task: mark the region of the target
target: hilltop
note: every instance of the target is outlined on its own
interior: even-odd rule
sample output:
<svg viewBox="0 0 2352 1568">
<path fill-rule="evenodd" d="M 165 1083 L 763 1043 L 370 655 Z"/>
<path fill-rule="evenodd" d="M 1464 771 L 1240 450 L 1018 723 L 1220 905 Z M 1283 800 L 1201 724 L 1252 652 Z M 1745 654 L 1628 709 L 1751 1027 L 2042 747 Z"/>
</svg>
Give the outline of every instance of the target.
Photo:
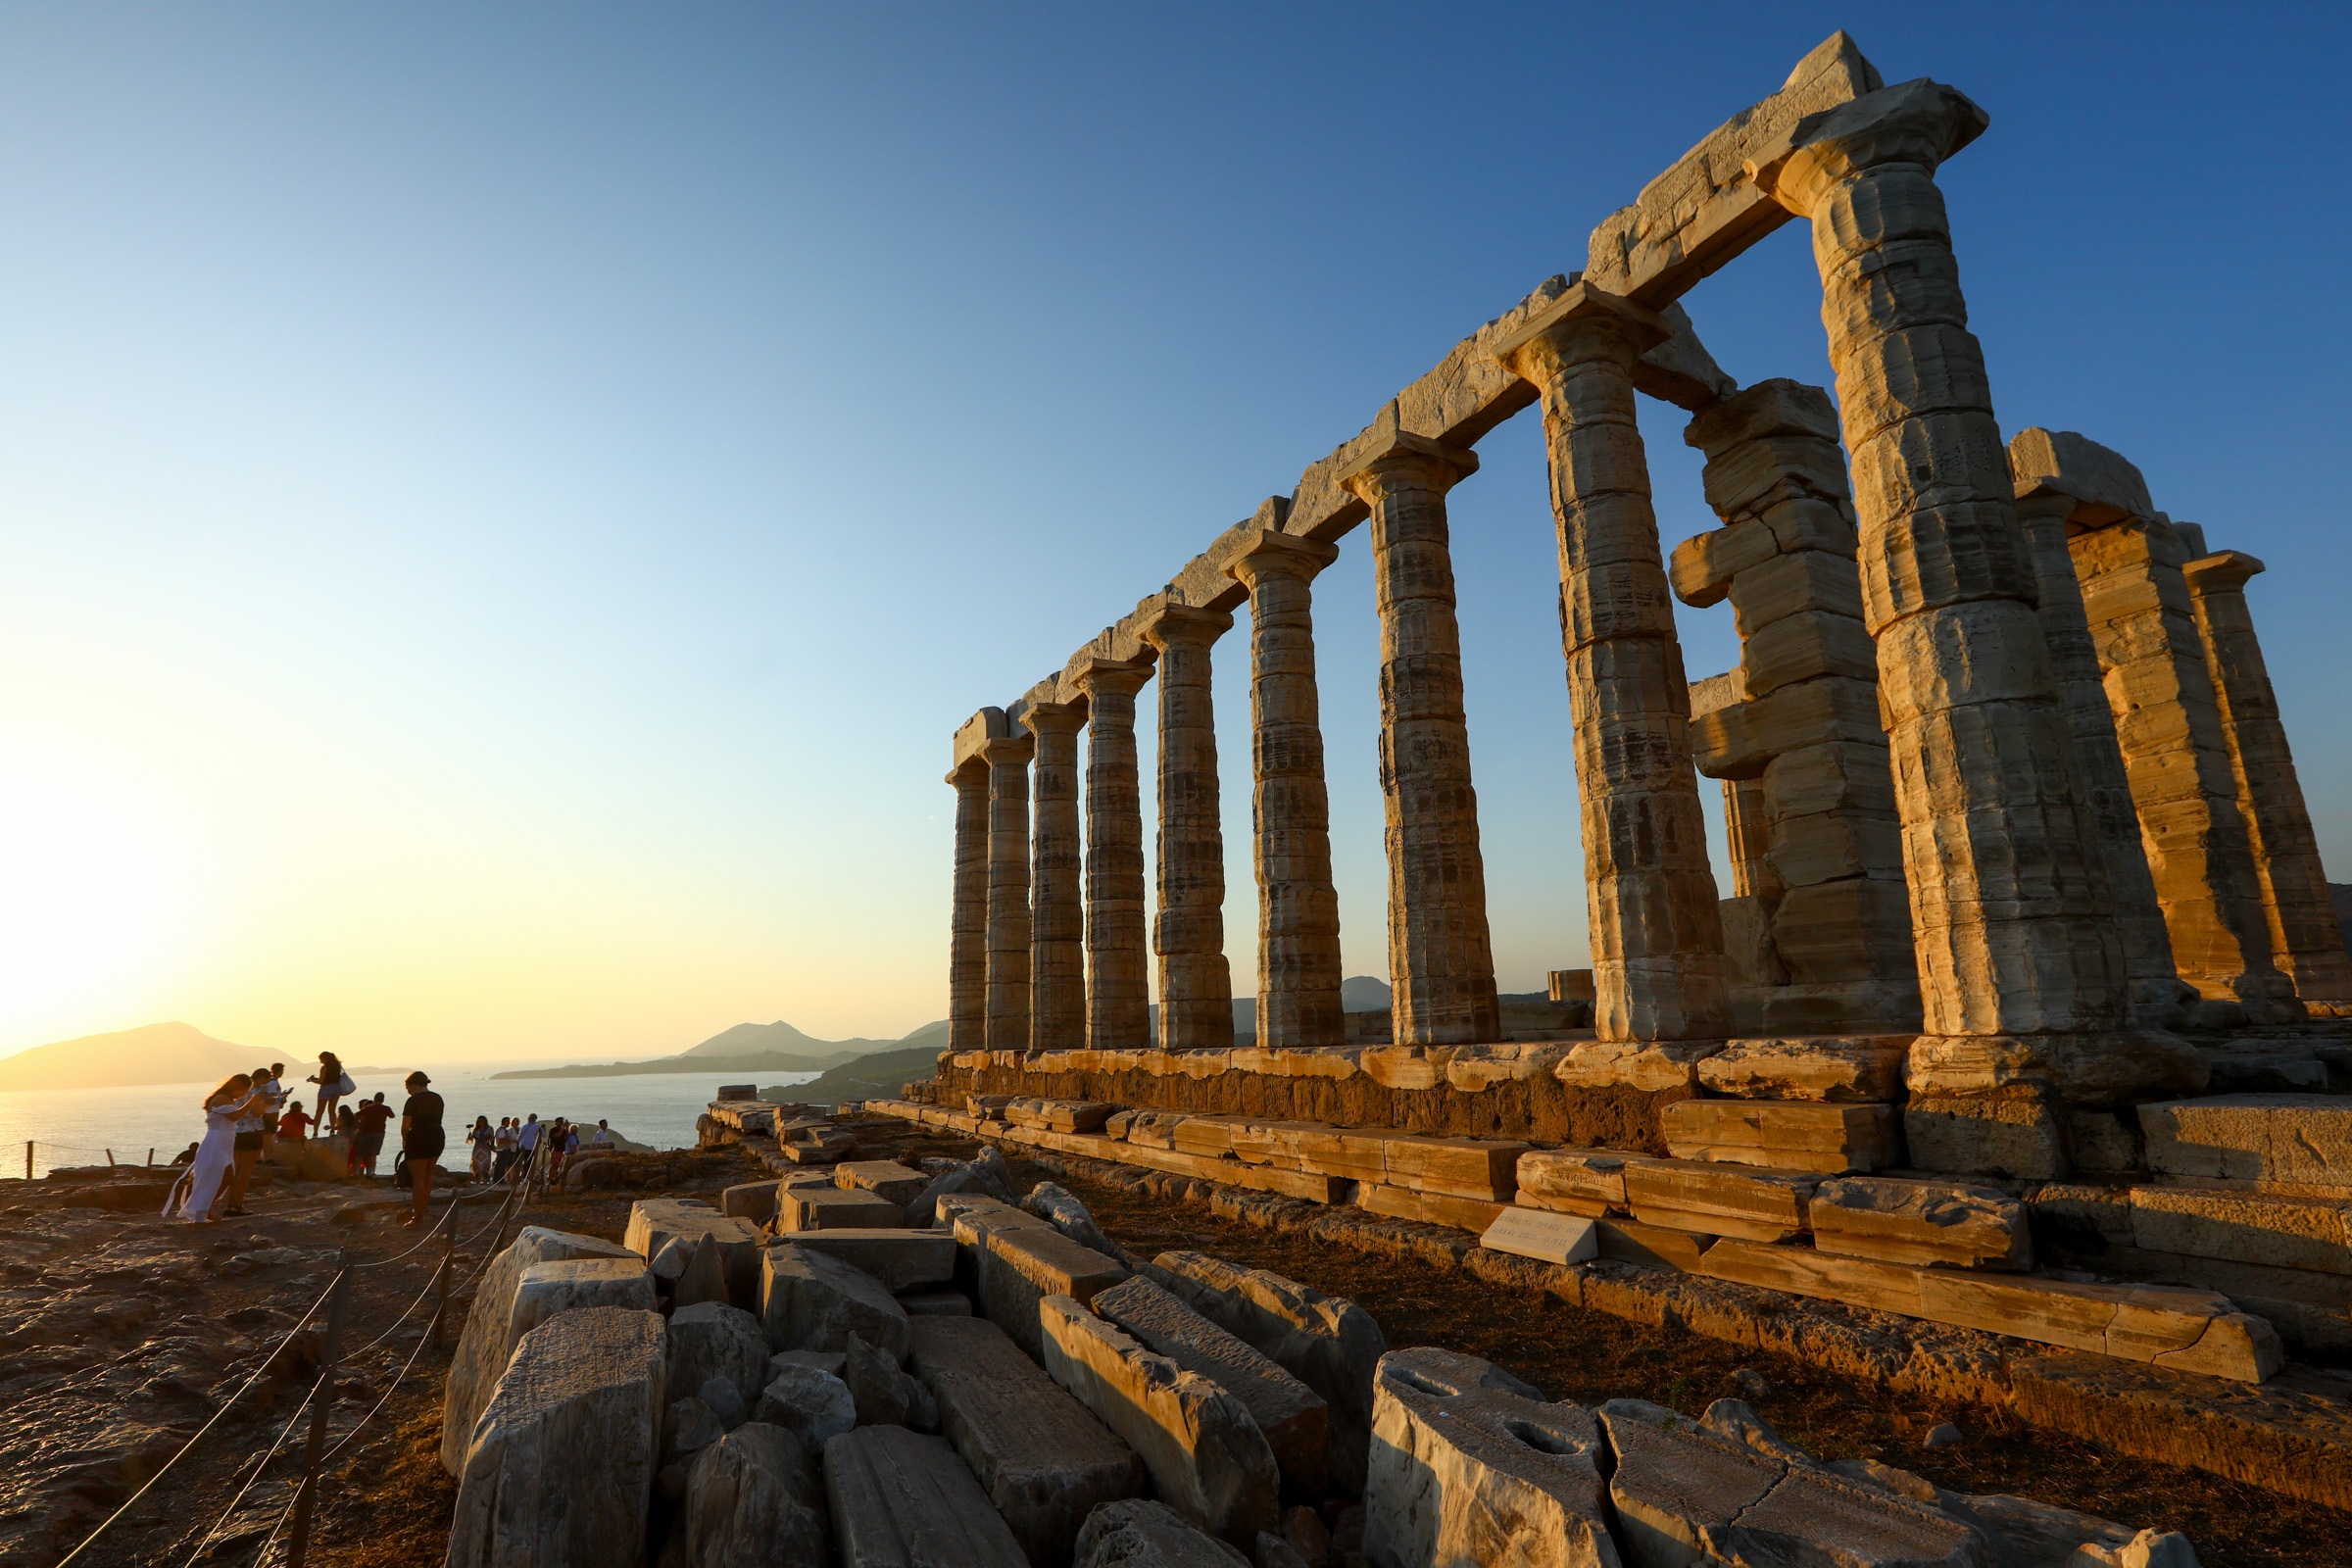
<svg viewBox="0 0 2352 1568">
<path fill-rule="evenodd" d="M 274 1058 L 269 1053 L 217 1039 L 184 1022 L 173 1021 L 37 1046 L 0 1059 L 0 1090 L 110 1088 L 177 1083 L 212 1083 Z"/>
<path fill-rule="evenodd" d="M 944 1045 L 946 1022 L 930 1023 L 901 1039 L 879 1040 L 858 1037 L 831 1042 L 811 1037 L 780 1019 L 769 1024 L 740 1023 L 679 1054 L 658 1058 L 511 1070 L 492 1075 L 498 1079 L 556 1079 L 722 1071 L 753 1073 L 824 1072 L 879 1052 L 900 1051 L 937 1034 Z"/>
</svg>

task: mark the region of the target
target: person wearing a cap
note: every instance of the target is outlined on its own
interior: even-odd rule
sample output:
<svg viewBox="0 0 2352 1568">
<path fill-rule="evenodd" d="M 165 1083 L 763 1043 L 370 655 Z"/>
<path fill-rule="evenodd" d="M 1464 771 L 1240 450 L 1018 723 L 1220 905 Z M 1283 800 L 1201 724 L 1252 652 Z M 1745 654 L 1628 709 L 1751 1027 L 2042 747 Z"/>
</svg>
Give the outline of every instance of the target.
<svg viewBox="0 0 2352 1568">
<path fill-rule="evenodd" d="M 443 1099 L 429 1089 L 429 1077 L 420 1070 L 410 1073 L 404 1083 L 409 1093 L 401 1113 L 402 1159 L 412 1175 L 414 1212 L 403 1224 L 410 1227 L 425 1224 L 434 1172 L 445 1145 Z"/>
</svg>

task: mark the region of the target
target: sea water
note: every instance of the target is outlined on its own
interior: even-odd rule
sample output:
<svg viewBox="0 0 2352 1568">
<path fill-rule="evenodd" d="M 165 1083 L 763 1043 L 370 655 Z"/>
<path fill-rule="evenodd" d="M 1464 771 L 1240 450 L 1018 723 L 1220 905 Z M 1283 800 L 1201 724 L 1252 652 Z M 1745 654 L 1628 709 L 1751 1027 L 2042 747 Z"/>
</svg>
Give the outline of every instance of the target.
<svg viewBox="0 0 2352 1568">
<path fill-rule="evenodd" d="M 693 1146 L 697 1140 L 696 1122 L 722 1084 L 747 1081 L 745 1073 L 697 1073 L 494 1081 L 492 1075 L 509 1069 L 546 1066 L 546 1061 L 477 1061 L 421 1064 L 445 1102 L 450 1164 L 466 1158 L 463 1134 L 478 1114 L 491 1120 L 536 1114 L 543 1123 L 563 1116 L 591 1129 L 600 1118 L 631 1140 L 660 1149 Z M 118 1163 L 166 1163 L 203 1134 L 202 1101 L 218 1084 L 209 1082 L 117 1088 L 0 1091 L 0 1178 L 24 1176 L 25 1144 L 32 1143 L 32 1172 L 37 1176 L 57 1166 L 105 1164 L 109 1149 Z M 404 1068 L 382 1074 L 353 1073 L 360 1092 L 347 1105 L 380 1091 L 396 1111 L 406 1097 Z M 315 1105 L 316 1086 L 300 1081 L 317 1063 L 288 1063 L 289 1091 L 309 1108 Z M 816 1073 L 757 1074 L 760 1087 L 806 1083 Z M 397 1121 L 388 1132 L 384 1171 L 398 1146 Z"/>
</svg>

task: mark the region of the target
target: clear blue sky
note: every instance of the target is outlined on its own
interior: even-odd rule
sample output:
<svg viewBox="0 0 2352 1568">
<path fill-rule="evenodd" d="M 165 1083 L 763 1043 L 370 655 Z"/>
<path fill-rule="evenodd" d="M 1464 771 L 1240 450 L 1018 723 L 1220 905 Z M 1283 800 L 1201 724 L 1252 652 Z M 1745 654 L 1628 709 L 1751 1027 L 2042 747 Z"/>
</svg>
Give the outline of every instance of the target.
<svg viewBox="0 0 2352 1568">
<path fill-rule="evenodd" d="M 1927 74 L 1964 88 L 1993 122 L 1943 176 L 2002 423 L 2080 429 L 2135 459 L 2164 509 L 2271 563 L 2251 591 L 2332 873 L 2352 879 L 2344 517 L 2347 12 L 2174 7 L 656 7 L 22 6 L 0 27 L 0 934 L 26 963 L 0 987 L 0 1050 L 173 1015 L 257 1046 L 481 1054 L 664 1052 L 750 1016 L 831 1034 L 894 1035 L 944 1012 L 951 729 L 979 704 L 1008 701 L 1545 274 L 1579 267 L 1592 224 L 1842 24 L 1892 81 Z M 1540 442 L 1526 417 L 1496 433 L 1453 504 L 1473 742 L 1504 987 L 1584 959 L 1584 903 Z M 1384 970 L 1371 589 L 1361 535 L 1317 587 L 1348 968 Z M 1829 379 L 1805 235 L 1791 226 L 1688 300 L 1701 337 L 1736 377 Z M 1235 971 L 1251 976 L 1246 643 L 1238 630 L 1220 671 Z M 1646 423 L 1667 543 L 1710 525 L 1675 410 Z M 1685 616 L 1693 676 L 1735 661 L 1728 612 Z"/>
</svg>

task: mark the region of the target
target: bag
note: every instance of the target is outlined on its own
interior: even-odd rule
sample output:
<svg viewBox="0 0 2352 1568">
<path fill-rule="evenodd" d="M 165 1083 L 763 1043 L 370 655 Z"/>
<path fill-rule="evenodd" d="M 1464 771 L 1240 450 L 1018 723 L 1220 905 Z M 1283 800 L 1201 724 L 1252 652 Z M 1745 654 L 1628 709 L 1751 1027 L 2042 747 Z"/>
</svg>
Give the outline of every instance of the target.
<svg viewBox="0 0 2352 1568">
<path fill-rule="evenodd" d="M 395 1186 L 403 1190 L 414 1191 L 414 1176 L 409 1159 L 408 1152 L 404 1147 L 399 1153 L 394 1176 Z"/>
<path fill-rule="evenodd" d="M 338 1098 L 347 1098 L 357 1095 L 357 1084 L 347 1071 L 338 1079 L 336 1083 L 324 1092 Z"/>
</svg>

